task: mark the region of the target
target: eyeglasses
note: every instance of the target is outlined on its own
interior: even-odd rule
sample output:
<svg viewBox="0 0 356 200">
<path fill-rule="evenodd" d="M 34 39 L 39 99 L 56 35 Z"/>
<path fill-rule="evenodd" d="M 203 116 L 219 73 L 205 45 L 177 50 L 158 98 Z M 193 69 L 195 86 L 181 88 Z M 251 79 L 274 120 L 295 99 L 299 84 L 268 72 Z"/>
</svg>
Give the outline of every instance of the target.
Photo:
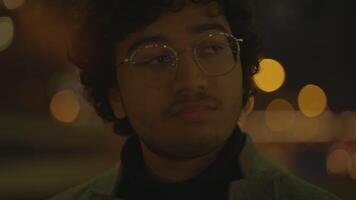
<svg viewBox="0 0 356 200">
<path fill-rule="evenodd" d="M 172 48 L 165 44 L 149 44 L 141 47 L 134 51 L 129 58 L 125 58 L 119 65 L 126 63 L 130 64 L 131 71 L 137 80 L 148 86 L 154 87 L 158 87 L 166 85 L 170 83 L 174 80 L 179 63 L 179 55 L 187 51 L 193 51 L 194 60 L 198 67 L 208 76 L 222 76 L 228 74 L 234 69 L 238 62 L 240 54 L 240 42 L 243 42 L 243 39 L 238 39 L 228 33 L 218 33 L 210 34 L 197 42 L 194 48 L 190 48 L 184 49 L 178 52 Z"/>
</svg>

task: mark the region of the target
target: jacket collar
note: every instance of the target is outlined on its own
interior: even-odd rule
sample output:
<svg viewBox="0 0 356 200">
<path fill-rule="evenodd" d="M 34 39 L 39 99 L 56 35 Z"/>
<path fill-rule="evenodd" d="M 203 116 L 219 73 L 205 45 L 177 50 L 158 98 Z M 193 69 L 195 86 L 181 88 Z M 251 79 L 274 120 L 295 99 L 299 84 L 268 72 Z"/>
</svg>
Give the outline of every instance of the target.
<svg viewBox="0 0 356 200">
<path fill-rule="evenodd" d="M 230 199 L 266 199 L 269 195 L 272 199 L 273 193 L 273 180 L 278 171 L 272 164 L 261 156 L 250 136 L 246 133 L 246 138 L 245 145 L 242 150 L 239 157 L 240 164 L 243 176 L 243 178 L 239 180 L 231 182 L 230 187 Z M 119 161 L 107 173 L 93 181 L 90 186 L 89 190 L 96 199 L 114 199 L 115 191 L 122 180 L 123 170 L 122 172 L 121 161 Z M 257 191 L 266 191 L 264 192 L 255 192 Z"/>
</svg>

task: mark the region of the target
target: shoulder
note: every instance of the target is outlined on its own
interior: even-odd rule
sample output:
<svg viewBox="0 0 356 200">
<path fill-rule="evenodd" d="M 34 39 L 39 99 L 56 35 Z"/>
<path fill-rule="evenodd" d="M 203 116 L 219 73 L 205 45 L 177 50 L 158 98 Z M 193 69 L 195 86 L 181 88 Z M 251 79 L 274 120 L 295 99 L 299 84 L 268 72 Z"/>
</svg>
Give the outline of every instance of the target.
<svg viewBox="0 0 356 200">
<path fill-rule="evenodd" d="M 247 135 L 245 145 L 243 150 L 240 155 L 240 162 L 242 170 L 247 177 L 250 177 L 248 186 L 252 186 L 260 189 L 268 188 L 271 195 L 275 197 L 274 199 L 283 200 L 287 199 L 290 200 L 312 200 L 316 199 L 321 200 L 341 200 L 333 194 L 316 186 L 301 179 L 290 173 L 285 171 L 274 164 L 265 158 L 260 153 L 256 147 L 251 137 Z M 257 193 L 258 189 L 257 190 L 253 189 L 251 193 Z"/>
<path fill-rule="evenodd" d="M 50 198 L 49 200 L 81 200 L 90 199 L 91 194 L 90 189 L 91 182 L 87 182 L 87 183 L 82 184 L 71 188 L 64 191 Z"/>
<path fill-rule="evenodd" d="M 333 194 L 314 185 L 303 180 L 293 175 L 286 172 L 281 172 L 275 177 L 274 186 L 274 192 L 277 197 L 277 199 L 282 199 L 305 200 L 310 199 L 327 200 L 340 200 L 340 198 L 339 198 Z"/>
<path fill-rule="evenodd" d="M 106 172 L 99 175 L 82 184 L 76 186 L 66 190 L 50 198 L 49 200 L 86 200 L 91 199 L 95 196 L 109 196 L 113 195 L 116 186 L 119 182 L 121 178 L 120 170 L 120 163 L 117 163 L 116 165 Z"/>
</svg>

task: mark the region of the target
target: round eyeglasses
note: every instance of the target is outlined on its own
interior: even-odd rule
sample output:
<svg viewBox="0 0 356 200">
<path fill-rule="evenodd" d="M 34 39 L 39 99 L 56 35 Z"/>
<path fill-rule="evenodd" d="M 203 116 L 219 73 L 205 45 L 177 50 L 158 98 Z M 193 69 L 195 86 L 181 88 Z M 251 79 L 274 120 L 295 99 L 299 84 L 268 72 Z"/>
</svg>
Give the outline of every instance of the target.
<svg viewBox="0 0 356 200">
<path fill-rule="evenodd" d="M 240 47 L 239 43 L 244 41 L 242 39 L 238 39 L 228 33 L 222 33 L 209 34 L 207 37 L 203 38 L 197 42 L 194 48 L 190 48 L 184 49 L 178 52 L 172 48 L 165 44 L 149 44 L 141 47 L 134 51 L 129 58 L 124 59 L 119 65 L 126 63 L 130 64 L 133 75 L 138 78 L 139 81 L 148 86 L 155 87 L 166 85 L 174 80 L 179 63 L 179 55 L 187 51 L 193 51 L 194 60 L 198 67 L 208 76 L 222 76 L 231 72 L 235 67 L 239 61 L 240 51 Z"/>
</svg>

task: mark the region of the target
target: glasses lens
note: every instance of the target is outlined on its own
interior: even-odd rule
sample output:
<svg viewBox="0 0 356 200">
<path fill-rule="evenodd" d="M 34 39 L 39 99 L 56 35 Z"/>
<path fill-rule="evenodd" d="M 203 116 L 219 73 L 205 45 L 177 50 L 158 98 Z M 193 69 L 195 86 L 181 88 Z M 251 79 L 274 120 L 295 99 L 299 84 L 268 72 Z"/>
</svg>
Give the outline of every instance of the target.
<svg viewBox="0 0 356 200">
<path fill-rule="evenodd" d="M 171 72 L 174 68 L 176 60 L 176 56 L 173 50 L 165 45 L 154 44 L 156 45 L 149 45 L 142 48 L 137 51 L 131 60 L 134 62 L 133 68 L 135 76 L 139 78 L 139 80 L 144 81 L 144 84 L 147 84 L 151 86 L 158 86 L 169 81 L 172 78 L 174 78 L 174 74 Z"/>
<path fill-rule="evenodd" d="M 198 62 L 208 75 L 216 76 L 225 74 L 231 71 L 235 66 L 237 62 L 238 50 L 238 42 L 234 37 L 227 34 L 216 34 L 206 39 L 202 40 L 196 48 L 195 54 Z"/>
<path fill-rule="evenodd" d="M 175 75 L 177 60 L 177 53 L 171 48 L 162 44 L 151 44 L 138 49 L 131 58 L 133 63 L 132 68 L 133 75 L 139 79 L 137 80 L 148 86 L 157 87 L 167 84 L 174 79 Z M 196 47 L 194 52 L 196 60 L 202 69 L 207 75 L 216 76 L 227 74 L 236 66 L 239 49 L 238 42 L 232 35 L 221 33 L 223 34 L 216 34 L 202 40 Z"/>
</svg>

